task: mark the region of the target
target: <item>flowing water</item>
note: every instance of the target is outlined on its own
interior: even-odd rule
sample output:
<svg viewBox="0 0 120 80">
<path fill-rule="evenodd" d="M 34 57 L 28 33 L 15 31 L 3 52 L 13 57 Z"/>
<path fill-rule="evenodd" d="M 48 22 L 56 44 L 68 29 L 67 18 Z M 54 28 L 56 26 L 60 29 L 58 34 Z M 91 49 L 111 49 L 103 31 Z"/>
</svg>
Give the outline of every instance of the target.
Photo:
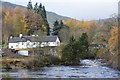
<svg viewBox="0 0 120 80">
<path fill-rule="evenodd" d="M 120 78 L 120 72 L 117 70 L 107 67 L 103 60 L 99 59 L 94 60 L 84 59 L 86 60 L 82 60 L 81 59 L 80 64 L 82 64 L 82 66 L 57 66 L 45 67 L 41 68 L 37 71 L 20 70 L 17 72 L 2 72 L 1 75 L 4 76 L 7 74 L 8 74 L 12 77 L 23 78 Z"/>
</svg>

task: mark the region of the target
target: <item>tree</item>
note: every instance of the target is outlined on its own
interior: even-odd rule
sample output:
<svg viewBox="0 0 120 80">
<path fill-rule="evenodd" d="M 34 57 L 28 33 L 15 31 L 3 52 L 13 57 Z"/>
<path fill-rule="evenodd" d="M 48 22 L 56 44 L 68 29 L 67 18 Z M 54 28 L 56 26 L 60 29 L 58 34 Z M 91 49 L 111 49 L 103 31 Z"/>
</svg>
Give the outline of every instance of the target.
<svg viewBox="0 0 120 80">
<path fill-rule="evenodd" d="M 47 35 L 50 35 L 50 30 L 49 25 L 47 19 L 46 13 L 45 6 L 42 6 L 41 2 L 38 8 L 38 13 L 41 17 L 42 15 L 43 21 L 44 19 L 44 24 L 43 24 L 46 28 Z"/>
<path fill-rule="evenodd" d="M 86 33 L 83 33 L 81 37 L 80 36 L 79 40 L 76 41 L 74 37 L 72 35 L 70 38 L 69 42 L 62 50 L 62 57 L 61 58 L 63 62 L 63 64 L 68 65 L 74 65 L 79 64 L 80 59 L 83 59 L 91 57 L 90 53 L 89 52 L 89 48 L 88 37 Z"/>
<path fill-rule="evenodd" d="M 47 17 L 46 14 L 45 6 L 43 6 L 43 17 L 46 21 Z"/>
<path fill-rule="evenodd" d="M 28 10 L 26 12 L 25 20 L 27 24 L 28 34 L 29 35 L 33 34 L 39 31 L 45 32 L 46 36 L 49 32 L 47 31 L 49 30 L 49 26 L 47 20 L 43 18 L 42 11 L 43 13 L 42 9 L 43 11 L 42 7 L 42 4 L 41 4 L 38 6 L 37 2 L 34 7 L 34 10 L 28 8 Z M 27 4 L 30 5 L 30 2 Z"/>
<path fill-rule="evenodd" d="M 55 25 L 53 27 L 54 35 L 58 35 L 58 33 L 64 26 L 63 22 L 62 21 L 62 20 L 59 22 L 56 20 L 53 25 Z"/>
<path fill-rule="evenodd" d="M 33 2 L 29 1 L 27 7 L 28 10 L 32 10 L 33 8 L 32 3 Z"/>
<path fill-rule="evenodd" d="M 82 25 L 83 28 L 85 32 L 88 32 L 90 27 L 89 24 L 89 22 L 88 21 L 84 21 Z"/>
<path fill-rule="evenodd" d="M 24 12 L 20 7 L 16 7 L 14 10 L 13 22 L 13 26 L 15 31 L 15 35 L 13 36 L 16 36 L 21 33 L 25 35 L 27 33 L 26 28 L 26 24 L 24 20 L 24 16 L 25 16 Z"/>
<path fill-rule="evenodd" d="M 64 25 L 62 20 L 60 20 L 60 27 L 62 28 Z"/>
<path fill-rule="evenodd" d="M 53 33 L 54 35 L 58 35 L 59 22 L 56 20 L 53 25 L 54 25 L 53 28 Z"/>
<path fill-rule="evenodd" d="M 35 6 L 34 4 L 34 9 L 35 13 L 38 13 L 38 3 L 36 2 Z"/>
<path fill-rule="evenodd" d="M 95 26 L 91 26 L 88 32 L 87 31 L 88 35 L 88 39 L 89 43 L 95 42 L 94 41 L 94 36 L 96 35 L 97 31 L 97 27 Z"/>
<path fill-rule="evenodd" d="M 42 10 L 43 8 L 41 2 L 38 7 L 38 14 L 41 15 L 42 15 Z"/>
<path fill-rule="evenodd" d="M 35 13 L 31 10 L 32 11 L 28 10 L 30 11 L 26 11 L 26 15 L 25 20 L 27 24 L 28 34 L 29 35 L 31 35 L 35 33 L 33 32 L 39 31 L 43 31 L 43 26 L 42 25 L 44 24 L 44 20 L 43 20 L 42 16 L 38 15 L 40 14 Z"/>
<path fill-rule="evenodd" d="M 47 35 L 50 35 L 50 30 L 49 25 L 47 20 L 46 9 L 45 11 L 45 6 L 41 6 L 43 5 L 40 3 L 39 8 L 39 13 L 42 17 L 44 21 L 44 26 L 46 26 L 46 29 Z"/>
<path fill-rule="evenodd" d="M 46 28 L 47 32 L 47 35 L 50 35 L 50 28 L 47 20 L 47 30 Z"/>
<path fill-rule="evenodd" d="M 83 33 L 82 35 L 76 43 L 77 46 L 76 49 L 77 52 L 80 57 L 81 58 L 85 58 L 89 57 L 88 53 L 89 55 L 89 46 L 88 37 L 87 33 Z"/>
<path fill-rule="evenodd" d="M 120 57 L 119 52 L 119 38 L 118 40 L 119 36 L 119 31 L 118 33 L 119 29 L 118 31 L 119 28 L 115 27 L 111 30 L 111 36 L 108 42 L 109 53 L 109 57 L 108 55 L 106 56 L 110 58 L 109 59 L 108 61 L 110 62 L 108 63 L 112 65 L 112 67 L 120 69 L 120 66 L 118 65 Z"/>
<path fill-rule="evenodd" d="M 111 30 L 111 36 L 108 42 L 109 46 L 109 51 L 114 55 L 118 48 L 118 29 L 119 28 L 115 27 Z"/>
<path fill-rule="evenodd" d="M 62 57 L 61 58 L 63 62 L 63 64 L 68 65 L 78 65 L 79 63 L 79 62 L 76 57 L 77 57 L 77 54 L 74 52 L 76 52 L 75 47 L 75 40 L 73 36 L 71 36 L 69 43 L 63 48 L 62 53 Z"/>
<path fill-rule="evenodd" d="M 43 18 L 45 22 L 46 29 L 47 35 L 50 35 L 50 29 L 49 24 L 47 20 L 46 11 L 44 5 L 43 8 L 43 15 L 44 13 Z"/>
<path fill-rule="evenodd" d="M 56 20 L 53 25 L 56 26 L 60 25 L 58 24 L 60 23 Z"/>
<path fill-rule="evenodd" d="M 3 28 L 2 32 L 3 31 L 2 35 L 3 37 L 2 36 L 3 40 L 3 44 L 4 42 L 6 44 L 8 41 L 8 39 L 10 35 L 14 35 L 13 21 L 12 12 L 10 9 L 7 8 L 2 11 L 4 11 L 3 15 L 4 13 L 3 20 L 2 25 L 3 23 L 2 27 L 3 26 L 2 30 Z"/>
<path fill-rule="evenodd" d="M 66 44 L 67 44 L 70 38 L 70 31 L 69 27 L 65 26 L 61 29 L 60 30 L 58 33 L 58 36 L 61 42 L 61 43 Z"/>
</svg>

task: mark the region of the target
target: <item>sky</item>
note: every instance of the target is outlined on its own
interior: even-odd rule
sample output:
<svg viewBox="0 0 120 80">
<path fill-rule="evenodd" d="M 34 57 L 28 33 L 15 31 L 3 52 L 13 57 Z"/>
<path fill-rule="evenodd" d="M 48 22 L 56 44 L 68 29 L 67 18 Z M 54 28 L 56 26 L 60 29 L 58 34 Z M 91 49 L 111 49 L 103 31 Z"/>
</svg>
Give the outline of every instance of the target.
<svg viewBox="0 0 120 80">
<path fill-rule="evenodd" d="M 47 11 L 51 11 L 63 16 L 65 16 L 77 19 L 78 20 L 85 20 L 102 19 L 106 18 L 111 17 L 111 15 L 115 13 L 117 14 L 118 12 L 118 3 L 120 0 L 31 0 L 33 5 L 37 2 L 40 3 L 42 3 L 45 7 Z M 10 2 L 12 3 L 21 5 L 26 6 L 30 0 L 2 0 L 5 1 Z"/>
</svg>

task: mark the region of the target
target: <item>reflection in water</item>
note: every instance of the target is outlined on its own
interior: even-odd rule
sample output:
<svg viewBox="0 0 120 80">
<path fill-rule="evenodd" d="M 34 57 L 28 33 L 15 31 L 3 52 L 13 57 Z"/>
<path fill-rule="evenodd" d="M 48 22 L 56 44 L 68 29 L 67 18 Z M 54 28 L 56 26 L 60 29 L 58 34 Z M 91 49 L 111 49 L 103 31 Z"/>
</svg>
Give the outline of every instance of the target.
<svg viewBox="0 0 120 80">
<path fill-rule="evenodd" d="M 87 60 L 82 60 L 81 62 L 82 66 L 57 66 L 47 67 L 41 68 L 37 71 L 19 70 L 21 71 L 16 72 L 12 72 L 9 74 L 13 77 L 31 78 L 116 78 L 120 77 L 119 75 L 119 71 L 113 69 L 105 66 L 105 65 L 104 61 L 100 59 L 94 60 L 89 60 L 85 59 Z M 6 72 L 2 73 L 2 75 L 6 74 L 4 73 Z"/>
</svg>

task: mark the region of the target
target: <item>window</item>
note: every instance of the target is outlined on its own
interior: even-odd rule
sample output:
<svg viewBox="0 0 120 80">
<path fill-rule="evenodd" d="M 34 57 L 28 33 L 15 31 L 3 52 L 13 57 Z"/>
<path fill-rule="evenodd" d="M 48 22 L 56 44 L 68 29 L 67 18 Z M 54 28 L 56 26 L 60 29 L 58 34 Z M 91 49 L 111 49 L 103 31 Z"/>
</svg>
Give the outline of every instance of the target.
<svg viewBox="0 0 120 80">
<path fill-rule="evenodd" d="M 34 41 L 33 45 L 36 45 Z"/>
<path fill-rule="evenodd" d="M 18 45 L 15 46 L 18 47 Z"/>
<path fill-rule="evenodd" d="M 56 43 L 59 44 L 59 42 Z"/>
</svg>

